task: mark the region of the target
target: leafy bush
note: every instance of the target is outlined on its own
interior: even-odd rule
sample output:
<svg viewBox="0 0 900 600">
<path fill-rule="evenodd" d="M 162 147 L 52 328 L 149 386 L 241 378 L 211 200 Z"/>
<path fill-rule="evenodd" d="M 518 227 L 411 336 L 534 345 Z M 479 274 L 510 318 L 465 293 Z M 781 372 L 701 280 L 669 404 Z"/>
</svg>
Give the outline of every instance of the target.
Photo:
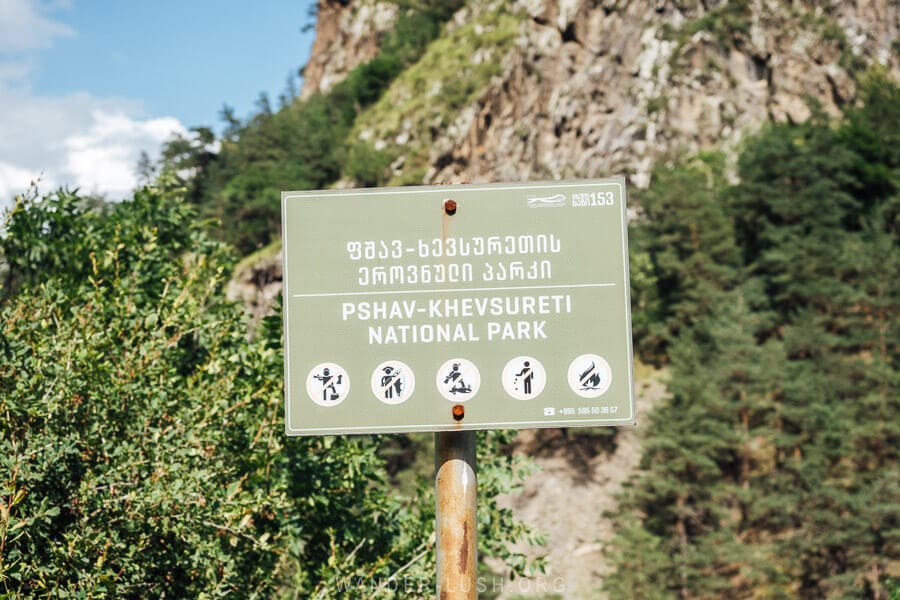
<svg viewBox="0 0 900 600">
<path fill-rule="evenodd" d="M 192 227 L 189 209 L 147 189 L 127 203 L 94 211 L 74 195 L 63 191 L 45 199 L 21 198 L 9 217 L 2 248 L 16 289 L 2 307 L 3 332 L 0 370 L 0 452 L 3 473 L 0 581 L 4 592 L 25 596 L 44 593 L 126 597 L 198 595 L 203 590 L 219 592 L 263 590 L 279 563 L 279 522 L 288 506 L 283 483 L 274 478 L 272 437 L 260 435 L 278 419 L 277 386 L 266 381 L 265 370 L 275 367 L 274 350 L 243 343 L 239 315 L 219 298 L 229 259 L 227 251 Z"/>
<path fill-rule="evenodd" d="M 0 342 L 0 596 L 13 598 L 41 596 L 97 598 L 204 597 L 231 595 L 240 597 L 397 598 L 397 588 L 386 583 L 403 576 L 402 597 L 429 597 L 433 584 L 433 495 L 424 481 L 416 497 L 399 497 L 389 488 L 377 437 L 284 437 L 280 318 L 269 319 L 258 337 L 249 340 L 241 309 L 225 301 L 222 289 L 233 263 L 230 250 L 204 233 L 191 208 L 173 194 L 147 188 L 122 204 L 99 206 L 64 190 L 45 198 L 21 197 L 6 219 L 0 245 L 6 268 Z M 499 433 L 482 436 L 481 509 L 482 552 L 516 561 L 507 546 L 528 533 L 495 505 L 494 497 L 517 482 L 522 469 L 496 449 L 504 438 Z"/>
<path fill-rule="evenodd" d="M 351 148 L 345 167 L 345 173 L 359 184 L 365 187 L 372 187 L 382 185 L 386 182 L 389 176 L 389 169 L 391 161 L 391 157 L 388 153 L 377 150 L 370 144 L 360 141 Z"/>
</svg>

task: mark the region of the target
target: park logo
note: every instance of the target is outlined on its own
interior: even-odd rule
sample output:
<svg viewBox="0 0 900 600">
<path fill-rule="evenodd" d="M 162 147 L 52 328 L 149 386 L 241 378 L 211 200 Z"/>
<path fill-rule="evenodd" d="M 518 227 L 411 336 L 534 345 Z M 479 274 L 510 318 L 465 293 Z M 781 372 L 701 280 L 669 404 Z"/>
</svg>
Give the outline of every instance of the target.
<svg viewBox="0 0 900 600">
<path fill-rule="evenodd" d="M 527 207 L 532 208 L 556 208 L 566 206 L 566 196 L 562 193 L 549 196 L 529 196 L 527 200 Z"/>
</svg>

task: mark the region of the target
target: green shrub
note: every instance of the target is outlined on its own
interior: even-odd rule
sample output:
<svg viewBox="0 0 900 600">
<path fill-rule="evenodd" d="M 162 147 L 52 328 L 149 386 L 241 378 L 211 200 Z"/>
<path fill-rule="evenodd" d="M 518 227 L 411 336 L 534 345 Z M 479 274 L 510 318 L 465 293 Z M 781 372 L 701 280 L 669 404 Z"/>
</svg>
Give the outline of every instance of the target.
<svg viewBox="0 0 900 600">
<path fill-rule="evenodd" d="M 372 145 L 365 142 L 359 142 L 351 148 L 345 167 L 345 174 L 356 181 L 356 183 L 364 187 L 372 187 L 382 185 L 386 182 L 390 175 L 389 169 L 391 161 L 391 157 L 388 153 L 376 150 Z"/>
<path fill-rule="evenodd" d="M 402 597 L 429 597 L 433 588 L 433 497 L 429 483 L 423 481 L 414 497 L 401 497 L 389 487 L 377 436 L 288 438 L 283 433 L 283 371 L 280 317 L 265 320 L 261 334 L 249 340 L 243 311 L 225 300 L 222 290 L 233 264 L 230 250 L 204 233 L 191 208 L 172 194 L 145 188 L 127 202 L 105 206 L 62 191 L 45 198 L 22 197 L 6 218 L 0 238 L 0 256 L 6 267 L 0 322 L 0 597 L 146 598 L 239 597 L 397 598 L 391 578 L 403 575 Z M 524 564 L 506 548 L 529 533 L 493 500 L 520 480 L 521 466 L 497 451 L 505 433 L 482 435 L 480 537 L 482 553 Z"/>
</svg>

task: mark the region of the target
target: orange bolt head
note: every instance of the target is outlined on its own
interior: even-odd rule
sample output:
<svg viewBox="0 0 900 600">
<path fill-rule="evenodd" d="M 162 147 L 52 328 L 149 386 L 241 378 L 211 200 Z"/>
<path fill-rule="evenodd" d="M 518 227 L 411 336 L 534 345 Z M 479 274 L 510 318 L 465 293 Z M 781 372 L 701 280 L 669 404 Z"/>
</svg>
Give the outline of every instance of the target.
<svg viewBox="0 0 900 600">
<path fill-rule="evenodd" d="M 446 199 L 444 203 L 444 207 L 445 211 L 448 215 L 453 215 L 456 211 L 458 206 L 456 201 L 452 199 Z"/>
</svg>

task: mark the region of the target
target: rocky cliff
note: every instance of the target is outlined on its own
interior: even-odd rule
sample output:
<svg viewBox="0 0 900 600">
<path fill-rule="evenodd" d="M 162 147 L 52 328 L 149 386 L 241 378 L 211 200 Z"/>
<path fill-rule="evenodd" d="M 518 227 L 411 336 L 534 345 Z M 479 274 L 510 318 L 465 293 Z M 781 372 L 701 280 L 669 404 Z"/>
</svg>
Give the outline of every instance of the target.
<svg viewBox="0 0 900 600">
<path fill-rule="evenodd" d="M 381 102 L 359 117 L 355 135 L 392 156 L 393 184 L 590 177 L 624 173 L 638 186 L 647 186 L 651 163 L 666 153 L 735 147 L 745 135 L 767 120 L 803 120 L 809 116 L 812 101 L 831 114 L 856 98 L 855 79 L 870 65 L 877 64 L 900 77 L 897 40 L 900 27 L 900 4 L 891 0 L 832 1 L 828 2 L 753 0 L 626 1 L 604 0 L 471 0 L 450 22 L 443 38 L 432 45 L 418 64 L 396 80 Z M 375 53 L 379 32 L 388 26 L 396 4 L 362 0 L 321 2 L 316 42 L 303 93 L 332 85 L 354 65 Z"/>
<path fill-rule="evenodd" d="M 379 37 L 391 29 L 399 9 L 394 3 L 356 2 L 349 0 L 322 0 L 317 5 L 316 34 L 309 61 L 303 69 L 304 81 L 300 99 L 306 99 L 317 91 L 325 92 L 359 64 L 372 58 L 377 54 Z"/>
</svg>

